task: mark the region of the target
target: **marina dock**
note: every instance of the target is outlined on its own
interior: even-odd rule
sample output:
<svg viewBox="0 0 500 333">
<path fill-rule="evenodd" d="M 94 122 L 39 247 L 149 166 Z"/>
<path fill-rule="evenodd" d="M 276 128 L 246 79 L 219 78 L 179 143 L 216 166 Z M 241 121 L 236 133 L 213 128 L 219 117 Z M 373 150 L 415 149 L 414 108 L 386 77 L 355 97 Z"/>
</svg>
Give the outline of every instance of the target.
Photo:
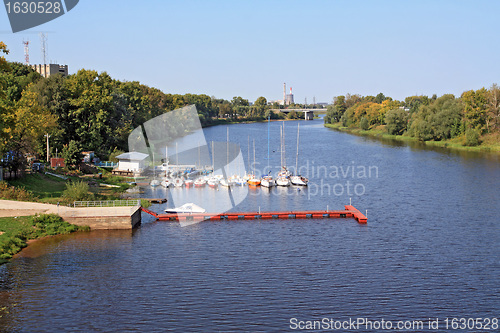
<svg viewBox="0 0 500 333">
<path fill-rule="evenodd" d="M 345 210 L 324 210 L 302 211 L 280 211 L 258 212 L 236 212 L 214 213 L 182 213 L 158 214 L 148 209 L 141 207 L 142 211 L 153 216 L 158 220 L 163 221 L 190 221 L 195 219 L 200 220 L 220 221 L 221 220 L 249 220 L 272 219 L 304 219 L 343 218 L 354 218 L 359 224 L 367 224 L 367 218 L 357 209 L 351 205 L 345 205 Z"/>
</svg>

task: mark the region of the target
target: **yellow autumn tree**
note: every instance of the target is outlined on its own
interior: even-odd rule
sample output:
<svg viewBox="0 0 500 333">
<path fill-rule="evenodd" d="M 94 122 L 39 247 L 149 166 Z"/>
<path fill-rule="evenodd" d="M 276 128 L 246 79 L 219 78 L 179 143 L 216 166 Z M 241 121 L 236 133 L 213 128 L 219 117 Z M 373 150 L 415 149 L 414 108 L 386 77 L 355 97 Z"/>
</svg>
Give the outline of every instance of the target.
<svg viewBox="0 0 500 333">
<path fill-rule="evenodd" d="M 6 132 L 9 126 L 8 115 L 8 111 L 9 109 L 5 99 L 6 94 L 5 93 L 6 85 L 0 77 L 0 154 L 4 154 L 6 145 L 6 140 L 8 136 Z M 0 73 L 8 69 L 8 64 L 4 56 L 0 56 Z M 9 52 L 5 44 L 0 41 L 0 54 L 8 54 Z"/>
<path fill-rule="evenodd" d="M 23 92 L 23 93 L 21 98 L 16 105 L 15 111 L 13 114 L 13 126 L 9 132 L 10 136 L 9 140 L 11 144 L 16 151 L 27 152 L 31 152 L 35 151 L 37 146 L 43 142 L 43 137 L 46 133 L 50 133 L 57 127 L 57 118 L 46 109 L 39 105 L 36 93 L 32 92 L 29 88 Z"/>
</svg>

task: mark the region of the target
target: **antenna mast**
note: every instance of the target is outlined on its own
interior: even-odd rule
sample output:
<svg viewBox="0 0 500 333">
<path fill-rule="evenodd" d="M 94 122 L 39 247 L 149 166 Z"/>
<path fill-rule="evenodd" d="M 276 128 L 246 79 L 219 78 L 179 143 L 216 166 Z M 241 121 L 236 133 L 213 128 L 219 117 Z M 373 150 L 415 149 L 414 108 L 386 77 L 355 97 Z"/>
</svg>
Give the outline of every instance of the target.
<svg viewBox="0 0 500 333">
<path fill-rule="evenodd" d="M 45 34 L 46 33 L 40 33 L 41 46 L 41 50 L 43 58 L 43 64 L 46 65 L 47 53 L 46 46 L 47 38 Z"/>
<path fill-rule="evenodd" d="M 23 39 L 24 48 L 25 60 L 25 64 L 28 65 L 30 64 L 29 57 L 29 42 L 30 44 L 29 40 L 25 41 Z"/>
</svg>

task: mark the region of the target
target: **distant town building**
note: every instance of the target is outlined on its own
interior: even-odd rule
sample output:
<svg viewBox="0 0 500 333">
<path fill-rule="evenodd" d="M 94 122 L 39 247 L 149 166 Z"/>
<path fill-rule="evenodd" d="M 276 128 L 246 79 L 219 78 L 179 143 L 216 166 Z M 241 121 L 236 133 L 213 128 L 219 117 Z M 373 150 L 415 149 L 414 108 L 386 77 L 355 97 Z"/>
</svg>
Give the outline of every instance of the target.
<svg viewBox="0 0 500 333">
<path fill-rule="evenodd" d="M 284 83 L 283 88 L 283 99 L 282 103 L 279 104 L 283 105 L 287 105 L 294 104 L 294 98 L 292 92 L 292 88 L 290 88 L 290 94 L 286 94 L 286 83 Z"/>
<path fill-rule="evenodd" d="M 63 76 L 67 76 L 68 74 L 68 65 L 50 64 L 42 65 L 44 64 L 38 64 L 34 65 L 30 65 L 36 72 L 40 73 L 43 77 L 47 78 L 51 76 L 52 75 L 58 74 L 62 74 Z"/>
<path fill-rule="evenodd" d="M 289 105 L 294 104 L 294 95 L 292 93 L 292 89 L 290 86 L 290 94 L 287 94 L 285 100 L 285 105 Z"/>
</svg>

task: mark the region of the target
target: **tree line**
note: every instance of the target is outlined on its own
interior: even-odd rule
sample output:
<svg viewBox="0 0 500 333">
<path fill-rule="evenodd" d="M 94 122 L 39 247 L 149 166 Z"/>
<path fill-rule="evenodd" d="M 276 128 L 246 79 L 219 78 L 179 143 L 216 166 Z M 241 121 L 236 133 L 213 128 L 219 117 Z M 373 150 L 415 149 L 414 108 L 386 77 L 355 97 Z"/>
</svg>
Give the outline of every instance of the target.
<svg viewBox="0 0 500 333">
<path fill-rule="evenodd" d="M 468 146 L 480 145 L 482 138 L 489 136 L 494 136 L 498 139 L 500 132 L 500 89 L 497 84 L 493 84 L 489 89 L 484 88 L 466 91 L 458 98 L 451 94 L 446 94 L 440 97 L 416 96 L 407 97 L 404 101 L 397 101 L 381 93 L 376 96 L 344 95 L 335 97 L 333 103 L 328 106 L 325 118 L 325 123 L 332 124 L 340 123 L 345 127 L 357 127 L 364 130 L 379 129 L 384 130 L 393 135 L 406 135 L 422 141 L 438 141 L 457 138 L 462 138 L 461 144 Z"/>
<path fill-rule="evenodd" d="M 27 155 L 42 158 L 46 155 L 45 134 L 50 136 L 50 155 L 55 157 L 56 151 L 61 155 L 74 156 L 73 152 L 82 150 L 95 151 L 96 155 L 102 159 L 107 159 L 114 152 L 127 150 L 128 136 L 134 128 L 159 115 L 192 104 L 196 106 L 202 125 L 206 126 L 217 122 L 218 118 L 226 118 L 232 120 L 254 120 L 285 117 L 271 112 L 265 97 L 260 97 L 252 104 L 246 99 L 236 96 L 230 101 L 203 94 L 170 94 L 135 81 L 125 82 L 113 79 L 105 72 L 99 73 L 93 70 L 81 69 L 75 74 L 64 77 L 58 74 L 45 78 L 28 66 L 20 63 L 6 61 L 3 55 L 8 53 L 6 45 L 0 41 L 0 153 L 3 165 L 15 171 L 20 170 L 25 166 Z"/>
</svg>

